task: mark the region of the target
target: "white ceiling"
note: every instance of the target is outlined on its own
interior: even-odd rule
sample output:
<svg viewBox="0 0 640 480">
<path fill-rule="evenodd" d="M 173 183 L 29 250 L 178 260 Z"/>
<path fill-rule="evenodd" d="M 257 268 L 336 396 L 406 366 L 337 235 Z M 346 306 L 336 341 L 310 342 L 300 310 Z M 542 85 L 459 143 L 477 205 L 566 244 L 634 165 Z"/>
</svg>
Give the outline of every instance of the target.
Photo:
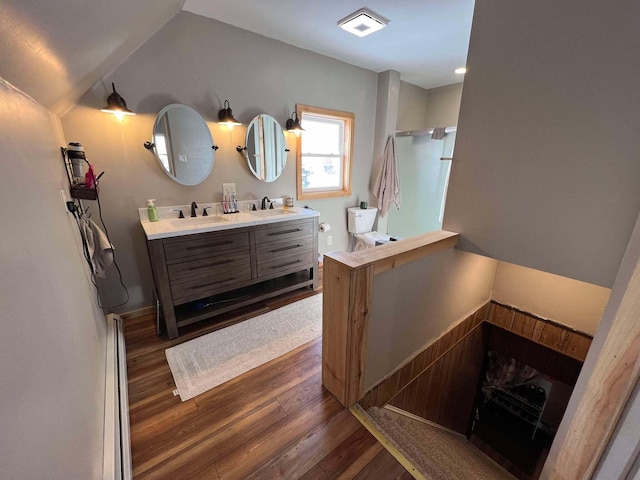
<svg viewBox="0 0 640 480">
<path fill-rule="evenodd" d="M 218 20 L 295 46 L 338 59 L 357 66 L 378 72 L 392 70 L 400 72 L 403 81 L 425 88 L 432 88 L 462 81 L 461 76 L 453 73 L 454 69 L 465 64 L 471 27 L 474 0 L 269 0 L 186 0 L 183 10 Z M 391 21 L 386 28 L 361 39 L 337 27 L 337 21 L 365 6 Z"/>
<path fill-rule="evenodd" d="M 186 0 L 82 0 L 0 0 L 0 76 L 28 94 L 58 115 L 63 115 L 89 88 L 115 68 L 185 6 L 184 10 L 212 18 L 272 38 L 378 72 L 391 69 L 400 72 L 402 80 L 426 88 L 461 82 L 461 77 L 453 74 L 453 68 L 465 64 L 474 0 L 366 0 L 289 0 Z M 337 21 L 365 6 L 391 20 L 388 27 L 367 37 L 359 38 L 338 28 Z M 109 94 L 109 86 L 104 84 L 104 97 Z"/>
</svg>

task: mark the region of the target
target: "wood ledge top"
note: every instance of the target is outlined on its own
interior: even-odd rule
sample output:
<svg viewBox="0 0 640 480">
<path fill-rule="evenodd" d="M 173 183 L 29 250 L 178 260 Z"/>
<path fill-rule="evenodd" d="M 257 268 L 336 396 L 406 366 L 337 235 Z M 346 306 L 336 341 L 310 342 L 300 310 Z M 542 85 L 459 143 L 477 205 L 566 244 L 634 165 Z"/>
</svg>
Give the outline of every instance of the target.
<svg viewBox="0 0 640 480">
<path fill-rule="evenodd" d="M 342 264 L 350 269 L 357 269 L 374 266 L 374 274 L 378 274 L 414 260 L 431 255 L 438 252 L 456 246 L 460 234 L 444 230 L 437 230 L 378 246 L 354 252 L 333 251 L 325 254 L 325 259 L 330 259 Z"/>
</svg>

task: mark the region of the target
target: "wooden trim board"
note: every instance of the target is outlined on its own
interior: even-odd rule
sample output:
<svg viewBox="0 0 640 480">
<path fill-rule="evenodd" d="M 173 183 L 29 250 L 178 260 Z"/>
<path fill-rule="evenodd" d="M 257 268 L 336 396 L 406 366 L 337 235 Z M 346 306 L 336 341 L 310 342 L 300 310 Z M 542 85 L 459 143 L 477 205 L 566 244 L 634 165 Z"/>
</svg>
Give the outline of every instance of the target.
<svg viewBox="0 0 640 480">
<path fill-rule="evenodd" d="M 325 258 L 323 273 L 323 345 L 322 372 L 323 384 L 343 405 L 348 406 L 359 400 L 363 389 L 364 375 L 364 367 L 367 351 L 367 328 L 371 303 L 371 285 L 374 271 L 371 267 L 353 271 L 331 258 Z"/>
<path fill-rule="evenodd" d="M 423 418 L 394 406 L 388 404 L 381 408 L 383 408 L 399 415 L 404 416 L 413 420 L 430 426 L 441 430 L 459 437 L 466 441 L 467 437 L 460 433 L 436 423 Z"/>
<path fill-rule="evenodd" d="M 363 414 L 358 406 L 352 406 L 348 409 L 366 429 L 374 436 L 395 459 L 417 480 L 427 480 L 396 447 L 392 444 L 389 441 Z"/>
<path fill-rule="evenodd" d="M 373 264 L 375 276 L 390 269 L 453 247 L 458 243 L 459 233 L 442 230 L 437 230 L 398 241 L 392 242 L 373 248 L 352 252 L 333 251 L 325 254 L 325 258 L 330 258 L 343 264 L 351 269 L 364 268 Z"/>
</svg>

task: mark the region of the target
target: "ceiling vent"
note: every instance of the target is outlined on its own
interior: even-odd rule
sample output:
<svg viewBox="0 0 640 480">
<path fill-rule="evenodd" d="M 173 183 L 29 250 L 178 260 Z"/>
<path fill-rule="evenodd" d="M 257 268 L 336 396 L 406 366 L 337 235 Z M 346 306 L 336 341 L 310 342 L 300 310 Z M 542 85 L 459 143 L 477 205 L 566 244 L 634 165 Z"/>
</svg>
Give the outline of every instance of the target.
<svg viewBox="0 0 640 480">
<path fill-rule="evenodd" d="M 366 8 L 361 8 L 361 9 L 349 15 L 338 22 L 337 25 L 341 28 L 359 37 L 363 37 L 382 29 L 388 25 L 389 20 L 377 14 Z"/>
</svg>

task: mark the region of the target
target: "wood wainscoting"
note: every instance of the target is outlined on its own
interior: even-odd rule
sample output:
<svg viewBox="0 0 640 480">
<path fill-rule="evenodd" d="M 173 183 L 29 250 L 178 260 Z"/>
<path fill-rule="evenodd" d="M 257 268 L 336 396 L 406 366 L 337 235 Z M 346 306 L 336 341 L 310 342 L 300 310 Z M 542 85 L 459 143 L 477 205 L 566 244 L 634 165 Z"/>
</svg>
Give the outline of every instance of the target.
<svg viewBox="0 0 640 480">
<path fill-rule="evenodd" d="M 382 406 L 390 402 L 394 405 L 417 415 L 423 416 L 395 403 L 392 399 L 397 396 L 405 399 L 409 397 L 402 392 L 418 378 L 427 372 L 430 377 L 437 371 L 438 383 L 450 383 L 452 374 L 458 375 L 457 367 L 460 363 L 455 359 L 459 354 L 466 355 L 463 351 L 468 349 L 472 356 L 477 356 L 473 344 L 477 343 L 476 332 L 489 313 L 490 306 L 488 302 L 482 307 L 452 328 L 429 345 L 419 354 L 368 392 L 360 402 L 361 406 L 366 409 L 372 406 Z M 482 356 L 478 364 L 482 365 Z M 475 378 L 479 378 L 479 369 Z M 404 401 L 397 401 L 404 406 Z M 474 393 L 476 387 L 474 380 Z M 441 390 L 440 395 L 444 398 Z"/>
<path fill-rule="evenodd" d="M 492 301 L 488 321 L 520 336 L 531 340 L 563 354 L 583 362 L 591 344 L 592 337 L 585 333 L 577 331 L 551 320 L 545 319 L 523 311 Z"/>
<path fill-rule="evenodd" d="M 553 376 L 571 386 L 575 384 L 591 342 L 590 336 L 549 320 L 491 301 L 433 342 L 423 351 L 368 392 L 359 403 L 364 409 L 388 404 L 465 435 L 467 435 L 487 350 L 494 349 Z"/>
<path fill-rule="evenodd" d="M 468 432 L 469 423 L 473 410 L 477 391 L 479 387 L 485 354 L 485 337 L 483 328 L 484 322 L 476 326 L 434 362 L 417 378 L 391 400 L 390 404 L 400 409 L 464 435 Z"/>
</svg>

